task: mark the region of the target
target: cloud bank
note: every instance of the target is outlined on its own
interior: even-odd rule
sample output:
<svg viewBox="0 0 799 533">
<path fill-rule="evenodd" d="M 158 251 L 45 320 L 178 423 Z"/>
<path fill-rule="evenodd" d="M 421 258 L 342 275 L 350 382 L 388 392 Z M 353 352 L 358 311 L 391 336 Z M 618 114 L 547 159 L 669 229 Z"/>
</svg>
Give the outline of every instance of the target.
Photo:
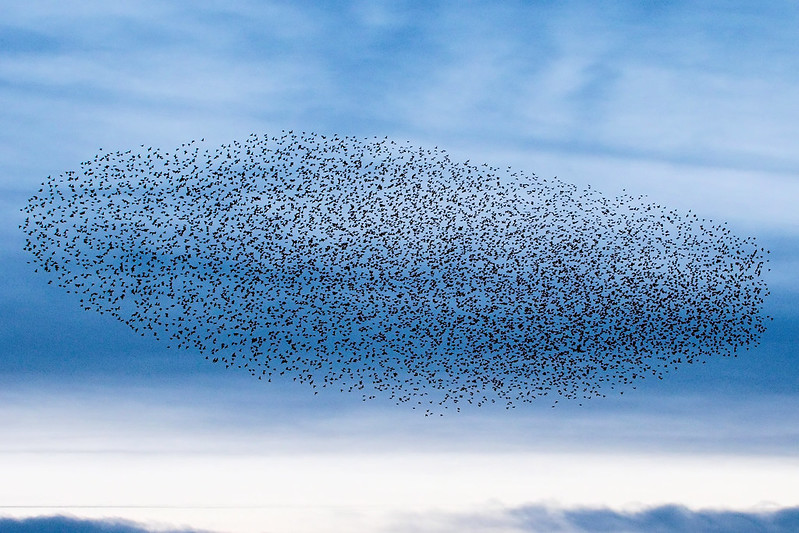
<svg viewBox="0 0 799 533">
<path fill-rule="evenodd" d="M 677 505 L 665 505 L 634 512 L 624 512 L 607 509 L 595 508 L 560 510 L 541 505 L 532 505 L 508 510 L 467 515 L 439 515 L 435 517 L 420 515 L 407 518 L 388 529 L 393 533 L 401 533 L 412 531 L 429 533 L 451 531 L 469 532 L 536 533 L 663 533 L 692 532 L 715 533 L 752 533 L 756 532 L 787 533 L 799 530 L 799 506 L 766 512 L 722 510 L 693 510 Z"/>
<path fill-rule="evenodd" d="M 88 520 L 62 516 L 48 516 L 19 519 L 13 518 L 0 518 L 0 531 L 7 533 L 149 533 L 156 530 L 146 528 L 142 525 L 131 522 L 116 519 L 110 520 Z M 192 529 L 175 529 L 169 530 L 157 529 L 162 533 L 200 533 L 200 530 Z"/>
<path fill-rule="evenodd" d="M 531 505 L 512 509 L 468 514 L 422 513 L 402 516 L 387 527 L 377 529 L 386 533 L 440 533 L 456 531 L 467 533 L 674 533 L 692 532 L 713 533 L 792 533 L 799 530 L 799 506 L 768 511 L 693 510 L 677 505 L 665 505 L 634 512 L 627 512 L 598 508 L 558 509 L 544 505 Z M 157 531 L 164 533 L 200 533 L 207 530 L 190 529 L 151 529 L 141 524 L 121 519 L 85 519 L 63 516 L 43 516 L 28 518 L 0 518 L 0 531 L 7 533 L 151 533 Z M 259 524 L 253 531 L 264 525 Z"/>
</svg>

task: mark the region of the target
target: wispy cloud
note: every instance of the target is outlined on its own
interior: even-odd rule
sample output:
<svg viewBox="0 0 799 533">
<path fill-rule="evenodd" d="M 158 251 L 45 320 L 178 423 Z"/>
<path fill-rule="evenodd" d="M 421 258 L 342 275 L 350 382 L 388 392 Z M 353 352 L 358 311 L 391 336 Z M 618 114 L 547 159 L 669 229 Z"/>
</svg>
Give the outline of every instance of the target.
<svg viewBox="0 0 799 533">
<path fill-rule="evenodd" d="M 583 1 L 545 4 L 475 2 L 469 9 L 411 1 L 392 3 L 231 2 L 175 3 L 142 2 L 121 6 L 100 2 L 68 4 L 43 1 L 3 7 L 4 26 L 0 27 L 0 96 L 15 103 L 0 110 L 0 122 L 15 125 L 0 132 L 1 170 L 7 185 L 30 189 L 45 175 L 72 167 L 99 147 L 130 149 L 142 143 L 169 146 L 200 136 L 224 142 L 255 132 L 295 127 L 359 135 L 388 134 L 439 145 L 488 162 L 523 165 L 524 169 L 599 185 L 638 184 L 642 192 L 675 191 L 691 183 L 691 195 L 663 194 L 660 199 L 688 198 L 705 206 L 710 214 L 799 229 L 799 221 L 785 198 L 795 198 L 799 162 L 793 147 L 799 115 L 793 100 L 799 81 L 794 29 L 799 13 L 790 3 L 774 3 L 755 12 L 744 2 L 735 2 L 722 9 L 678 2 L 654 8 L 623 2 L 598 7 Z"/>
</svg>

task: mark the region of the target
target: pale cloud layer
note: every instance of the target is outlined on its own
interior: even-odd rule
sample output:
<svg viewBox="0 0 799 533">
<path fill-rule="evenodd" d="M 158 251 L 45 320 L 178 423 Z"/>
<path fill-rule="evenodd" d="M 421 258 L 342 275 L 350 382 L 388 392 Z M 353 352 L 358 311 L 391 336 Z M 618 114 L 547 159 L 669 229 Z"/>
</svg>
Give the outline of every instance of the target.
<svg viewBox="0 0 799 533">
<path fill-rule="evenodd" d="M 539 501 L 556 508 L 608 508 L 619 512 L 677 502 L 692 509 L 708 508 L 744 511 L 793 506 L 798 494 L 799 462 L 764 458 L 732 457 L 677 457 L 665 455 L 560 454 L 466 454 L 456 453 L 400 454 L 353 454 L 341 453 L 233 455 L 205 454 L 0 454 L 4 483 L 0 491 L 5 513 L 18 517 L 36 515 L 59 510 L 93 518 L 112 516 L 139 522 L 157 521 L 231 533 L 264 531 L 264 524 L 273 524 L 276 531 L 306 532 L 380 530 L 403 516 L 422 516 L 425 522 L 435 523 L 436 512 L 464 516 L 498 507 L 517 508 Z"/>
<path fill-rule="evenodd" d="M 594 410 L 541 409 L 515 416 L 489 412 L 431 420 L 375 408 L 322 409 L 308 401 L 306 412 L 282 395 L 216 387 L 183 389 L 174 386 L 158 390 L 154 386 L 70 389 L 61 386 L 34 396 L 24 387 L 5 388 L 2 397 L 0 455 L 2 513 L 20 517 L 66 511 L 87 518 L 117 517 L 142 523 L 181 524 L 209 530 L 231 532 L 448 531 L 469 523 L 470 531 L 547 531 L 539 524 L 581 524 L 586 520 L 561 510 L 585 507 L 635 523 L 628 515 L 633 510 L 675 503 L 694 509 L 724 509 L 739 512 L 790 507 L 799 499 L 799 460 L 795 447 L 794 399 L 787 397 L 732 403 L 725 410 L 696 398 L 663 398 L 655 415 L 632 402 Z"/>
<path fill-rule="evenodd" d="M 224 378 L 193 378 L 78 386 L 31 380 L 28 384 L 2 383 L 0 419 L 0 453 L 69 453 L 242 454 L 395 453 L 540 454 L 553 450 L 577 454 L 672 454 L 678 456 L 725 455 L 780 458 L 789 461 L 799 458 L 795 444 L 799 438 L 799 404 L 792 394 L 759 394 L 736 399 L 734 395 L 636 395 L 634 391 L 623 396 L 587 402 L 583 407 L 566 403 L 554 409 L 546 402 L 511 411 L 491 407 L 430 419 L 386 401 L 364 403 L 358 398 L 323 389 L 317 397 L 299 385 L 276 384 L 270 388 L 244 375 Z"/>
</svg>

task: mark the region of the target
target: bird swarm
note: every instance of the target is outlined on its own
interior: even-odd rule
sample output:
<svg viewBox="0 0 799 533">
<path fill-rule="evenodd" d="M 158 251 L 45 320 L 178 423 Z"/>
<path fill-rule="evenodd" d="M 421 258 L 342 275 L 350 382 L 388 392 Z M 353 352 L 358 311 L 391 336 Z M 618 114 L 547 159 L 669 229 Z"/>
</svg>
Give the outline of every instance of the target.
<svg viewBox="0 0 799 533">
<path fill-rule="evenodd" d="M 151 148 L 99 154 L 76 170 L 49 179 L 26 206 L 27 247 L 38 270 L 49 273 L 56 284 L 78 294 L 85 309 L 109 313 L 142 334 L 154 335 L 226 367 L 241 369 L 265 381 L 290 378 L 313 386 L 360 392 L 366 400 L 380 395 L 427 410 L 502 401 L 508 409 L 544 396 L 578 399 L 596 397 L 675 367 L 755 346 L 764 330 L 763 300 L 769 291 L 761 277 L 767 253 L 750 238 L 735 237 L 726 227 L 627 195 L 610 198 L 554 179 L 451 160 L 446 152 L 388 140 L 287 132 L 275 137 L 252 135 L 244 141 L 210 148 L 193 141 L 171 152 Z"/>
</svg>

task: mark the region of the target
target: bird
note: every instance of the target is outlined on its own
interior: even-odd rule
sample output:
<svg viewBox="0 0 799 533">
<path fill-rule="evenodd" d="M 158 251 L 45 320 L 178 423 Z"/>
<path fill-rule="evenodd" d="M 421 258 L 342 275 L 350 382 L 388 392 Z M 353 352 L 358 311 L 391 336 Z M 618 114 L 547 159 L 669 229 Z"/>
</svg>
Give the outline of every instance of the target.
<svg viewBox="0 0 799 533">
<path fill-rule="evenodd" d="M 136 334 L 151 335 L 216 364 L 252 375 L 266 384 L 289 379 L 306 384 L 315 393 L 326 386 L 370 400 L 381 397 L 426 413 L 499 403 L 509 409 L 546 398 L 579 400 L 599 398 L 652 376 L 661 379 L 670 369 L 756 347 L 765 329 L 764 299 L 770 294 L 762 275 L 768 252 L 751 237 L 736 237 L 728 227 L 630 195 L 605 196 L 595 188 L 582 189 L 557 178 L 540 178 L 533 173 L 452 159 L 444 149 L 420 147 L 383 137 L 365 138 L 288 130 L 276 135 L 259 134 L 218 146 L 192 140 L 173 150 L 141 145 L 136 151 L 102 151 L 73 170 L 48 178 L 24 208 L 25 247 L 39 273 L 66 290 L 80 294 L 83 309 L 108 314 L 130 326 Z"/>
</svg>

